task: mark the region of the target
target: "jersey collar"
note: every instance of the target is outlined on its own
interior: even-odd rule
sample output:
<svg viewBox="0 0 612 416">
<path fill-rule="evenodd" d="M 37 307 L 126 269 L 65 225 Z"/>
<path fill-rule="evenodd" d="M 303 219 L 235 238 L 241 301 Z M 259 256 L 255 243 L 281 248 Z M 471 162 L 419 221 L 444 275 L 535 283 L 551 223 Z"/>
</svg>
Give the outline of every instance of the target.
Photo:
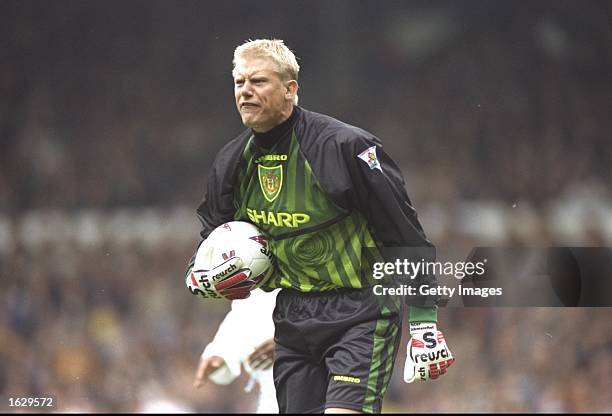
<svg viewBox="0 0 612 416">
<path fill-rule="evenodd" d="M 265 133 L 260 133 L 252 131 L 255 138 L 255 144 L 259 147 L 266 148 L 270 148 L 277 143 L 289 135 L 297 119 L 298 114 L 301 110 L 298 106 L 294 106 L 291 114 L 287 120 Z"/>
</svg>

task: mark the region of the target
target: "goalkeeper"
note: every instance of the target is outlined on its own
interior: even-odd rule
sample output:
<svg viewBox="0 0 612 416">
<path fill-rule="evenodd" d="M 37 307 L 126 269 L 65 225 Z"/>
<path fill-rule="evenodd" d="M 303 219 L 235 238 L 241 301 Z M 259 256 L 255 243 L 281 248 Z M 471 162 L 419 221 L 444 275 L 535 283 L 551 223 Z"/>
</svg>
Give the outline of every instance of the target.
<svg viewBox="0 0 612 416">
<path fill-rule="evenodd" d="M 380 140 L 364 130 L 297 106 L 299 66 L 294 55 L 280 39 L 247 41 L 234 50 L 233 72 L 235 100 L 243 124 L 249 128 L 224 146 L 218 154 L 209 175 L 205 196 L 197 211 L 203 226 L 201 237 L 206 238 L 213 229 L 227 221 L 238 220 L 252 222 L 265 233 L 277 261 L 277 270 L 263 288 L 269 290 L 280 288 L 273 315 L 276 347 L 273 374 L 280 413 L 339 412 L 380 412 L 399 347 L 404 302 L 373 295 L 372 286 L 377 283 L 368 267 L 376 256 L 368 247 L 410 247 L 432 251 L 405 190 L 401 172 L 382 147 Z M 431 305 L 411 306 L 409 323 L 411 335 L 404 372 L 405 381 L 433 379 L 444 373 L 453 360 L 441 332 L 437 331 L 437 306 Z M 204 293 L 194 283 L 215 287 L 208 275 L 185 280 L 192 293 Z"/>
</svg>

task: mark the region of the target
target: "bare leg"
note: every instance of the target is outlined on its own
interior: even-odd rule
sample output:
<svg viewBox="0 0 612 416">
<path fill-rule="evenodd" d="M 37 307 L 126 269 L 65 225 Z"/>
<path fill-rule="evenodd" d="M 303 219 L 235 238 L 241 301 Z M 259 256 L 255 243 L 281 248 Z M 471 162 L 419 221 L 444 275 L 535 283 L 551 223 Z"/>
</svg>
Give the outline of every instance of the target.
<svg viewBox="0 0 612 416">
<path fill-rule="evenodd" d="M 353 414 L 362 413 L 360 412 L 352 409 L 338 408 L 326 408 L 324 413 L 328 414 L 329 413 L 343 413 L 347 414 L 348 413 Z"/>
</svg>

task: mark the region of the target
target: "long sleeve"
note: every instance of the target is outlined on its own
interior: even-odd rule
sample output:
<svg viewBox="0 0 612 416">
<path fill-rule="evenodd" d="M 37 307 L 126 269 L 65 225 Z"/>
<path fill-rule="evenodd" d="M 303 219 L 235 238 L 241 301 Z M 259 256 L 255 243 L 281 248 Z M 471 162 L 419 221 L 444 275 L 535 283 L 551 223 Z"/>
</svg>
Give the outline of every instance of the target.
<svg viewBox="0 0 612 416">
<path fill-rule="evenodd" d="M 197 250 L 200 245 L 216 227 L 226 222 L 233 220 L 235 209 L 233 200 L 235 175 L 243 149 L 249 136 L 248 131 L 245 132 L 225 145 L 217 155 L 209 171 L 203 198 L 197 209 L 197 214 L 202 226 L 200 233 L 201 239 L 188 263 L 185 275 L 189 274 L 193 266 Z"/>
<path fill-rule="evenodd" d="M 203 354 L 205 358 L 215 355 L 224 359 L 233 377 L 238 377 L 241 373 L 241 365 L 256 347 L 265 341 L 274 337 L 274 326 L 272 318 L 272 314 L 275 304 L 276 292 L 268 293 L 258 290 L 254 290 L 249 298 L 233 301 L 231 309 L 219 327 L 213 339 L 205 348 Z"/>
<path fill-rule="evenodd" d="M 365 216 L 372 227 L 376 239 L 385 247 L 410 247 L 404 250 L 413 261 L 435 261 L 435 247 L 426 237 L 418 218 L 405 189 L 405 183 L 400 170 L 383 149 L 379 140 L 374 137 L 360 136 L 352 140 L 344 142 L 342 148 L 343 158 L 351 178 L 350 200 Z M 434 298 L 417 297 L 419 306 L 411 305 L 410 314 L 410 321 L 437 321 L 437 309 Z M 435 284 L 435 276 L 422 274 L 416 278 L 417 284 Z"/>
<path fill-rule="evenodd" d="M 230 382 L 241 375 L 241 357 L 238 340 L 235 339 L 236 335 L 240 333 L 240 318 L 235 312 L 233 306 L 220 325 L 213 339 L 205 348 L 202 354 L 202 358 L 208 358 L 212 356 L 217 356 L 223 358 L 231 376 Z"/>
<path fill-rule="evenodd" d="M 202 226 L 200 234 L 203 240 L 218 226 L 228 221 L 232 220 L 235 213 L 234 199 L 234 186 L 236 172 L 238 167 L 241 155 L 249 136 L 247 131 L 231 141 L 220 150 L 215 159 L 209 173 L 204 196 L 200 204 L 196 210 Z"/>
</svg>

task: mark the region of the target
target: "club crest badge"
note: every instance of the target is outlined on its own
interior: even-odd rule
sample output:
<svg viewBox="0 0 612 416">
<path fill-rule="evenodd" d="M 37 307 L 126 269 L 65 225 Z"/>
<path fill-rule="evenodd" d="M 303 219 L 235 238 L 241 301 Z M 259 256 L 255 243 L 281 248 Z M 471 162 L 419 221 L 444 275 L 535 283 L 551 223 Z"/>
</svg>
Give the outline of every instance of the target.
<svg viewBox="0 0 612 416">
<path fill-rule="evenodd" d="M 359 158 L 368 164 L 368 165 L 371 170 L 376 169 L 380 170 L 382 173 L 382 169 L 376 153 L 376 146 L 372 146 L 364 151 L 358 155 Z"/>
<path fill-rule="evenodd" d="M 265 198 L 269 202 L 273 202 L 279 194 L 283 183 L 283 176 L 282 165 L 271 167 L 266 167 L 258 164 L 258 175 L 261 189 Z"/>
</svg>

